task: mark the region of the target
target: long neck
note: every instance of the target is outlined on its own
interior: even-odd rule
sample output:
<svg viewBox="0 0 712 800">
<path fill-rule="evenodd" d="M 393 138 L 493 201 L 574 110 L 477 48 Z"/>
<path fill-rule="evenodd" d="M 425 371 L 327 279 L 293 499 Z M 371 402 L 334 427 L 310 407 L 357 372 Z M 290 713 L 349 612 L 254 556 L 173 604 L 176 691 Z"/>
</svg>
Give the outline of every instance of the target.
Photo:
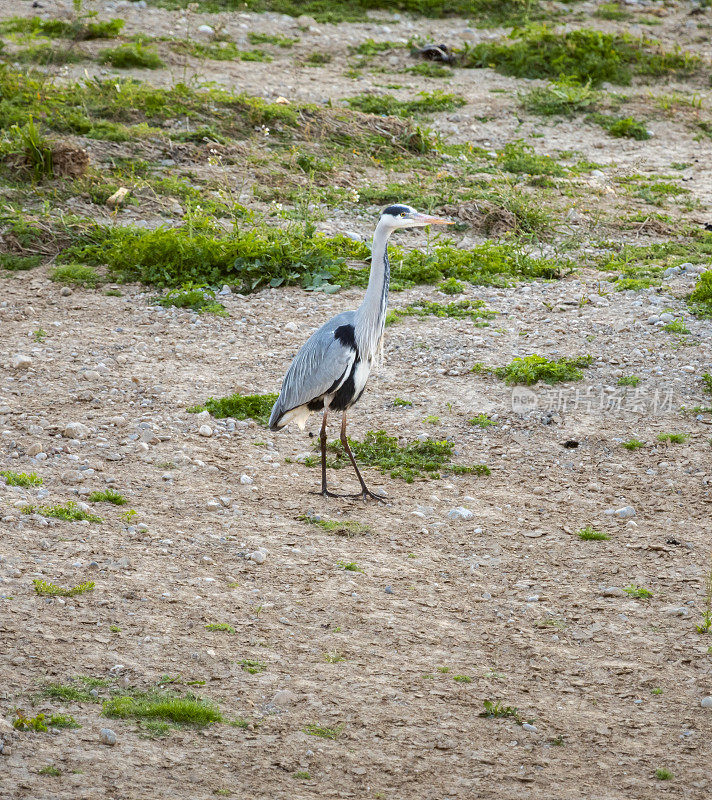
<svg viewBox="0 0 712 800">
<path fill-rule="evenodd" d="M 380 340 L 384 329 L 390 279 L 390 267 L 388 259 L 387 244 L 390 231 L 378 225 L 373 237 L 371 267 L 369 281 L 365 296 L 362 303 L 357 312 L 360 323 L 357 334 L 359 351 L 366 357 L 375 355 Z"/>
</svg>

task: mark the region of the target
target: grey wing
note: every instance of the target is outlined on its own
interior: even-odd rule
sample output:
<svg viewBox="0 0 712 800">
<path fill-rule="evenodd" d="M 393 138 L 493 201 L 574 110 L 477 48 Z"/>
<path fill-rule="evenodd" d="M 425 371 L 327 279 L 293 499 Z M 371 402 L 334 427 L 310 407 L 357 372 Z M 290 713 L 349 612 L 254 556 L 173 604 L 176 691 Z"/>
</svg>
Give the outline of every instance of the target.
<svg viewBox="0 0 712 800">
<path fill-rule="evenodd" d="M 294 358 L 284 378 L 279 396 L 273 408 L 269 422 L 270 428 L 277 429 L 281 418 L 285 413 L 319 398 L 345 378 L 356 357 L 356 350 L 335 337 L 335 331 L 342 326 L 353 326 L 354 312 L 345 312 L 338 315 L 318 329 L 305 343 Z"/>
</svg>

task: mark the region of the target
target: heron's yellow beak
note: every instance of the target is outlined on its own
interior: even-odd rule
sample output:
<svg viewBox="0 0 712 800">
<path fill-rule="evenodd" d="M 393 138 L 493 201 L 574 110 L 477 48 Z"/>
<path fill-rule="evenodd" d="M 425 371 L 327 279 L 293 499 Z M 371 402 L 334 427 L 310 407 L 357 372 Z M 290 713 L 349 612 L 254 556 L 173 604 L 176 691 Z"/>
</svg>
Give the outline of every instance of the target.
<svg viewBox="0 0 712 800">
<path fill-rule="evenodd" d="M 412 215 L 411 219 L 419 224 L 426 225 L 432 224 L 437 225 L 449 225 L 455 223 L 452 221 L 437 217 L 419 213 L 416 213 Z"/>
</svg>

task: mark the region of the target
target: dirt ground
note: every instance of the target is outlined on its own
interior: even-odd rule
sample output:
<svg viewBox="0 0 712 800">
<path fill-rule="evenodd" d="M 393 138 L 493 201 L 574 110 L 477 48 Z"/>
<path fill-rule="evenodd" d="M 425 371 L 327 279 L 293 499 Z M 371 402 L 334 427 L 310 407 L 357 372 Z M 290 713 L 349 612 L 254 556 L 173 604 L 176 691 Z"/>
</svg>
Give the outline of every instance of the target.
<svg viewBox="0 0 712 800">
<path fill-rule="evenodd" d="M 690 317 L 684 300 L 698 274 L 671 276 L 659 291 L 599 293 L 601 273 L 585 267 L 557 282 L 534 282 L 506 289 L 470 287 L 465 296 L 482 299 L 498 315 L 489 328 L 474 327 L 471 320 L 405 318 L 387 331 L 384 361 L 350 416 L 353 437 L 381 428 L 409 442 L 423 435 L 454 440 L 457 464 L 487 463 L 491 476 L 455 475 L 410 484 L 367 469 L 366 481 L 387 493 L 386 505 L 315 496 L 319 472 L 298 462 L 314 441 L 297 430 L 274 434 L 253 422 L 219 421 L 187 413 L 188 406 L 235 392 L 276 392 L 291 357 L 318 323 L 361 302 L 357 288 L 328 295 L 291 288 L 224 297 L 228 319 L 157 307 L 145 286 L 121 286 L 121 298 L 79 288 L 66 294 L 43 267 L 0 280 L 0 469 L 40 474 L 42 488 L 0 487 L 0 716 L 11 723 L 15 709 L 72 714 L 83 727 L 53 733 L 8 733 L 0 763 L 0 797 L 11 799 L 300 798 L 634 800 L 712 797 L 712 709 L 701 704 L 712 692 L 712 636 L 696 632 L 705 607 L 705 580 L 712 567 L 712 415 L 680 410 L 711 405 L 700 376 L 712 370 L 712 321 Z M 659 115 L 646 142 L 612 139 L 593 126 L 517 118 L 515 98 L 490 89 L 521 89 L 522 83 L 487 70 L 461 70 L 448 87 L 469 100 L 456 114 L 435 115 L 435 126 L 454 140 L 495 147 L 538 130 L 541 153 L 572 149 L 608 166 L 605 173 L 666 171 L 671 161 L 690 161 L 684 183 L 701 204 L 687 219 L 712 222 L 711 140 L 697 141 L 681 119 Z M 367 24 L 312 25 L 296 48 L 333 51 L 333 62 L 318 69 L 295 66 L 294 52 L 267 64 L 210 62 L 210 80 L 254 94 L 320 101 L 355 94 L 381 78 L 344 79 L 348 44 L 368 38 L 407 38 L 417 31 L 450 41 L 491 37 L 497 31 L 472 29 L 463 20 L 392 20 L 388 14 Z M 81 675 L 115 679 L 116 685 L 149 688 L 166 675 L 218 704 L 226 717 L 248 719 L 248 727 L 175 728 L 166 738 L 152 738 L 131 720 L 105 719 L 98 704 L 36 699 L 38 685 Z M 119 5 L 100 14 L 127 18 L 127 32 L 192 34 L 200 24 L 221 22 L 235 39 L 249 30 L 294 33 L 294 20 L 247 14 L 199 15 Z M 495 367 L 532 352 L 551 357 L 593 355 L 583 382 L 522 391 L 469 369 L 476 360 Z M 127 507 L 93 506 L 104 523 L 75 523 L 21 514 L 25 503 L 76 501 L 110 486 L 127 497 Z M 705 53 L 687 6 L 672 6 L 653 33 L 663 41 Z M 66 587 L 94 580 L 95 590 L 72 598 L 41 598 L 32 589 L 37 577 Z M 319 227 L 370 234 L 373 214 L 351 219 L 341 211 Z M 683 317 L 690 333 L 679 337 L 648 321 L 666 308 Z M 360 522 L 362 531 L 327 531 L 300 518 L 311 514 Z M 394 294 L 392 305 L 447 298 L 431 286 Z M 518 708 L 520 718 L 484 718 L 484 700 Z M 141 79 L 169 83 L 188 67 L 178 63 Z M 611 535 L 610 541 L 583 541 L 575 534 L 587 525 Z M 345 470 L 329 473 L 335 488 L 354 487 L 353 475 Z M 310 724 L 337 729 L 334 740 L 305 733 Z M 659 444 L 658 433 L 689 433 L 683 444 Z M 483 412 L 499 423 L 483 430 L 467 421 Z M 64 435 L 73 421 L 88 427 L 81 440 Z M 623 591 L 632 586 L 649 588 L 652 598 L 636 599 Z M 101 743 L 99 731 L 107 726 L 117 734 L 114 747 Z M 629 374 L 642 378 L 639 387 L 623 389 L 616 382 Z M 423 247 L 423 234 L 398 235 L 408 246 Z M 635 436 L 647 446 L 630 452 L 620 445 Z M 415 89 L 433 89 L 433 81 L 413 75 Z M 265 665 L 255 674 L 242 668 L 244 659 Z M 1 2 L 2 17 L 19 12 L 13 3 Z M 38 773 L 48 763 L 62 771 L 59 777 Z M 674 773 L 671 780 L 655 779 L 659 768 Z M 357 564 L 363 572 L 345 571 L 338 562 Z M 205 629 L 226 622 L 235 633 Z M 128 507 L 137 513 L 129 522 L 118 517 Z M 644 105 L 647 85 L 633 90 Z M 698 89 L 707 108 L 710 87 Z M 473 513 L 452 519 L 459 506 Z"/>
</svg>

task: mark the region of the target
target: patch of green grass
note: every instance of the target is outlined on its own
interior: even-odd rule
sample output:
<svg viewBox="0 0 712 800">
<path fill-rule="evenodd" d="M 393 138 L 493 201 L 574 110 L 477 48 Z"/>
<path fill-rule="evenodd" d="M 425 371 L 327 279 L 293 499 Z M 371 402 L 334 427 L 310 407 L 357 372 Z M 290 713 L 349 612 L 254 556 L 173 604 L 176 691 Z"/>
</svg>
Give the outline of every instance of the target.
<svg viewBox="0 0 712 800">
<path fill-rule="evenodd" d="M 350 107 L 368 114 L 403 116 L 408 117 L 453 110 L 466 104 L 465 98 L 457 94 L 447 93 L 440 90 L 435 90 L 431 92 L 421 91 L 416 95 L 416 99 L 402 101 L 389 94 L 382 95 L 362 94 L 346 99 Z"/>
<path fill-rule="evenodd" d="M 601 93 L 591 88 L 590 81 L 582 83 L 577 78 L 563 77 L 558 80 L 550 82 L 546 87 L 537 87 L 519 96 L 520 103 L 527 111 L 544 116 L 564 116 L 569 117 L 591 110 L 601 98 Z"/>
<path fill-rule="evenodd" d="M 447 441 L 437 441 L 430 439 L 412 442 L 402 447 L 398 443 L 398 438 L 389 436 L 384 430 L 367 432 L 363 443 L 349 438 L 349 444 L 357 461 L 368 467 L 373 467 L 394 478 L 400 478 L 411 484 L 416 478 L 439 478 L 441 470 L 462 474 L 466 473 L 487 474 L 485 464 L 466 467 L 449 463 L 454 449 L 454 443 Z M 336 469 L 351 465 L 340 441 L 335 441 L 328 444 L 329 451 L 335 455 L 335 459 L 330 465 Z"/>
<path fill-rule="evenodd" d="M 674 778 L 674 774 L 669 770 L 665 768 L 658 768 L 655 772 L 655 778 L 662 781 L 671 780 Z"/>
<path fill-rule="evenodd" d="M 141 738 L 152 739 L 160 739 L 168 737 L 170 735 L 172 728 L 171 724 L 161 721 L 147 721 L 139 720 L 139 727 Z"/>
<path fill-rule="evenodd" d="M 645 443 L 641 441 L 636 438 L 633 438 L 628 441 L 621 444 L 626 449 L 632 451 L 645 447 Z"/>
<path fill-rule="evenodd" d="M 93 503 L 102 502 L 107 502 L 116 505 L 125 505 L 127 501 L 121 494 L 112 489 L 108 489 L 103 491 L 94 491 L 88 496 L 88 501 Z"/>
<path fill-rule="evenodd" d="M 542 156 L 535 153 L 534 148 L 523 140 L 516 140 L 505 145 L 504 149 L 497 154 L 497 163 L 503 170 L 517 174 L 542 175 L 560 176 L 564 174 L 564 170 L 562 166 L 549 156 Z"/>
<path fill-rule="evenodd" d="M 39 266 L 42 260 L 41 256 L 24 256 L 6 253 L 0 254 L 0 268 L 9 271 L 23 271 L 32 269 Z"/>
<path fill-rule="evenodd" d="M 480 717 L 491 718 L 511 718 L 518 724 L 522 724 L 522 720 L 518 708 L 511 706 L 505 706 L 500 701 L 492 702 L 494 701 L 484 700 L 484 711 L 479 714 Z"/>
<path fill-rule="evenodd" d="M 464 284 L 454 278 L 451 277 L 439 284 L 437 288 L 442 292 L 447 294 L 454 295 L 463 293 L 465 289 Z"/>
<path fill-rule="evenodd" d="M 596 530 L 590 526 L 586 526 L 578 531 L 577 534 L 578 538 L 585 541 L 603 541 L 610 540 L 611 537 L 605 533 Z"/>
<path fill-rule="evenodd" d="M 39 775 L 43 775 L 55 777 L 59 777 L 62 775 L 62 771 L 54 765 L 49 764 L 40 768 L 37 772 Z"/>
<path fill-rule="evenodd" d="M 466 67 L 492 67 L 503 74 L 523 78 L 546 78 L 555 79 L 565 75 L 596 87 L 605 82 L 628 85 L 634 75 L 660 76 L 673 74 L 681 76 L 692 74 L 702 62 L 699 57 L 683 51 L 666 51 L 650 40 L 637 39 L 627 34 L 611 34 L 584 28 L 558 33 L 542 25 L 533 25 L 527 28 L 515 30 L 509 40 L 486 41 L 464 49 L 460 54 L 460 65 Z"/>
<path fill-rule="evenodd" d="M 215 293 L 212 289 L 203 285 L 196 285 L 189 283 L 178 289 L 171 290 L 164 296 L 156 299 L 157 303 L 164 307 L 174 307 L 188 309 L 198 313 L 209 313 L 224 317 L 230 316 L 228 312 L 222 304 L 217 301 Z"/>
<path fill-rule="evenodd" d="M 497 425 L 497 422 L 491 419 L 487 414 L 481 413 L 470 419 L 468 421 L 470 425 L 477 426 L 482 428 L 486 428 Z"/>
<path fill-rule="evenodd" d="M 624 278 L 620 277 L 616 281 L 613 288 L 617 291 L 637 291 L 646 289 L 652 286 L 659 285 L 661 281 L 651 278 Z"/>
<path fill-rule="evenodd" d="M 655 695 L 659 695 L 663 694 L 663 689 L 659 687 L 654 687 L 656 688 L 651 689 L 651 694 Z"/>
<path fill-rule="evenodd" d="M 449 78 L 453 76 L 453 69 L 431 62 L 422 62 L 407 68 L 406 72 L 413 74 L 421 75 L 430 78 Z"/>
<path fill-rule="evenodd" d="M 345 726 L 343 724 L 332 727 L 323 726 L 318 724 L 307 724 L 301 729 L 304 733 L 322 738 L 334 740 L 340 736 Z"/>
<path fill-rule="evenodd" d="M 258 660 L 250 659 L 244 659 L 238 662 L 242 669 L 246 672 L 250 674 L 258 674 L 262 672 L 266 669 L 266 665 Z"/>
<path fill-rule="evenodd" d="M 234 42 L 212 42 L 208 44 L 192 42 L 174 42 L 174 48 L 187 53 L 195 57 L 221 61 L 271 62 L 273 57 L 261 49 L 241 50 Z"/>
<path fill-rule="evenodd" d="M 607 20 L 629 20 L 633 15 L 618 3 L 616 2 L 607 2 L 600 5 L 594 13 L 596 17 Z"/>
<path fill-rule="evenodd" d="M 95 583 L 92 581 L 83 582 L 71 588 L 67 589 L 41 579 L 33 579 L 34 590 L 36 594 L 43 596 L 49 596 L 72 597 L 91 591 L 95 588 Z"/>
<path fill-rule="evenodd" d="M 217 707 L 211 703 L 192 694 L 181 696 L 168 693 L 149 692 L 145 693 L 135 693 L 130 696 L 115 696 L 102 703 L 102 715 L 111 718 L 146 720 L 157 720 L 178 725 L 205 727 L 213 723 L 223 721 L 222 715 Z"/>
<path fill-rule="evenodd" d="M 683 335 L 690 334 L 690 330 L 686 326 L 683 319 L 681 318 L 668 323 L 663 326 L 663 330 L 670 333 L 683 334 Z"/>
<path fill-rule="evenodd" d="M 203 410 L 208 410 L 213 417 L 220 419 L 229 417 L 240 420 L 253 419 L 261 425 L 267 425 L 272 408 L 277 399 L 277 394 L 253 395 L 242 395 L 237 393 L 223 398 L 209 398 L 203 406 L 193 406 L 187 410 L 191 413 L 198 413 Z"/>
<path fill-rule="evenodd" d="M 703 386 L 705 392 L 712 395 L 712 373 L 703 373 L 702 378 Z"/>
<path fill-rule="evenodd" d="M 454 675 L 453 678 L 454 681 L 460 683 L 472 683 L 473 679 L 469 676 L 465 675 Z"/>
<path fill-rule="evenodd" d="M 636 120 L 631 117 L 622 118 L 608 115 L 598 112 L 588 115 L 587 119 L 601 126 L 612 136 L 618 138 L 631 138 L 637 140 L 645 140 L 649 139 L 651 135 L 646 126 L 643 122 Z"/>
<path fill-rule="evenodd" d="M 69 38 L 77 40 L 90 40 L 104 38 L 117 38 L 125 24 L 124 20 L 116 18 L 103 21 L 90 21 L 87 15 L 82 15 L 73 21 L 65 21 L 57 19 L 42 19 L 38 17 L 25 18 L 21 17 L 11 17 L 0 21 L 0 33 L 14 33 L 27 34 L 31 36 L 42 36 L 50 38 Z"/>
<path fill-rule="evenodd" d="M 440 418 L 436 415 L 427 415 L 423 420 L 423 422 L 427 424 L 438 425 L 440 422 Z"/>
<path fill-rule="evenodd" d="M 270 34 L 255 32 L 248 32 L 247 36 L 248 40 L 251 44 L 270 44 L 275 45 L 281 48 L 290 48 L 299 41 L 299 37 L 290 37 L 279 34 Z"/>
<path fill-rule="evenodd" d="M 336 652 L 325 652 L 323 658 L 328 663 L 339 663 L 347 660 L 342 654 Z"/>
<path fill-rule="evenodd" d="M 665 442 L 669 443 L 680 444 L 684 443 L 690 438 L 690 434 L 684 433 L 661 433 L 656 437 L 657 441 L 665 443 Z"/>
<path fill-rule="evenodd" d="M 346 571 L 354 572 L 365 573 L 365 570 L 360 567 L 354 562 L 348 562 L 343 560 L 337 561 L 337 566 L 342 569 Z"/>
<path fill-rule="evenodd" d="M 540 381 L 551 385 L 559 382 L 580 380 L 584 377 L 581 368 L 589 367 L 592 362 L 592 356 L 588 355 L 575 358 L 563 358 L 556 360 L 550 360 L 538 355 L 515 358 L 509 365 L 495 369 L 494 374 L 509 384 L 516 384 L 533 385 Z"/>
<path fill-rule="evenodd" d="M 22 125 L 17 123 L 10 125 L 4 139 L 0 145 L 0 154 L 12 157 L 17 161 L 18 174 L 31 172 L 34 179 L 38 181 L 44 178 L 54 178 L 54 172 L 52 144 L 45 136 L 40 125 L 36 124 L 31 113 L 28 118 L 22 117 Z M 0 93 L 3 88 L 0 82 Z"/>
<path fill-rule="evenodd" d="M 621 376 L 617 382 L 617 386 L 630 386 L 635 387 L 639 385 L 641 379 L 636 376 Z"/>
<path fill-rule="evenodd" d="M 77 729 L 82 727 L 74 718 L 68 715 L 59 714 L 55 714 L 48 717 L 41 712 L 34 717 L 27 717 L 21 709 L 16 711 L 16 718 L 13 722 L 13 727 L 17 730 L 24 731 L 47 732 L 49 728 L 66 729 Z"/>
<path fill-rule="evenodd" d="M 397 407 L 413 407 L 413 402 L 409 400 L 400 398 L 394 398 L 393 405 Z"/>
<path fill-rule="evenodd" d="M 11 486 L 30 487 L 39 486 L 43 484 L 43 479 L 33 472 L 31 473 L 19 473 L 8 470 L 0 471 L 0 477 L 5 478 L 6 484 Z"/>
<path fill-rule="evenodd" d="M 476 320 L 481 320 L 495 317 L 496 313 L 486 308 L 484 302 L 480 300 L 465 300 L 453 302 L 445 305 L 432 301 L 423 300 L 401 308 L 395 308 L 388 312 L 386 318 L 386 325 L 390 325 L 407 316 L 416 316 L 421 317 L 434 316 L 442 318 L 448 317 L 460 319 L 469 318 Z"/>
<path fill-rule="evenodd" d="M 361 533 L 365 533 L 369 531 L 369 527 L 356 521 L 342 519 L 338 520 L 328 519 L 313 515 L 299 515 L 298 519 L 321 528 L 328 533 L 332 533 L 350 536 Z"/>
<path fill-rule="evenodd" d="M 294 773 L 294 778 L 301 780 L 310 780 L 312 775 L 307 771 L 299 770 Z"/>
<path fill-rule="evenodd" d="M 102 278 L 92 267 L 76 263 L 60 264 L 54 268 L 50 274 L 50 280 L 68 285 L 79 286 L 87 288 L 96 288 L 98 284 L 102 282 Z"/>
<path fill-rule="evenodd" d="M 82 688 L 71 684 L 49 683 L 41 687 L 41 696 L 65 703 L 74 702 L 80 703 L 85 702 L 93 703 L 98 702 L 97 698 L 92 695 L 88 688 Z"/>
<path fill-rule="evenodd" d="M 230 634 L 235 634 L 236 632 L 235 628 L 227 623 L 212 623 L 204 625 L 205 629 L 209 631 L 222 632 L 226 632 Z"/>
<path fill-rule="evenodd" d="M 46 517 L 51 517 L 68 521 L 86 521 L 98 523 L 103 522 L 102 518 L 80 509 L 74 501 L 67 501 L 64 505 L 59 504 L 39 506 L 29 505 L 25 506 L 21 509 L 23 514 L 39 514 Z"/>
<path fill-rule="evenodd" d="M 45 66 L 54 65 L 61 65 L 78 63 L 88 58 L 83 52 L 72 47 L 57 47 L 48 42 L 41 42 L 20 50 L 13 54 L 13 59 L 21 63 L 37 64 Z"/>
<path fill-rule="evenodd" d="M 99 63 L 106 64 L 118 69 L 142 68 L 151 69 L 163 68 L 165 64 L 155 49 L 140 42 L 124 43 L 114 48 L 108 48 L 100 52 L 98 58 Z"/>
<path fill-rule="evenodd" d="M 313 52 L 307 57 L 305 61 L 306 65 L 311 66 L 321 66 L 330 63 L 332 59 L 332 55 L 327 53 Z"/>
<path fill-rule="evenodd" d="M 712 316 L 712 269 L 702 273 L 693 291 L 688 299 L 689 307 L 693 314 L 703 317 L 708 317 Z"/>
<path fill-rule="evenodd" d="M 648 589 L 632 584 L 624 588 L 623 591 L 629 596 L 636 599 L 647 599 L 652 597 L 653 593 Z"/>
</svg>

